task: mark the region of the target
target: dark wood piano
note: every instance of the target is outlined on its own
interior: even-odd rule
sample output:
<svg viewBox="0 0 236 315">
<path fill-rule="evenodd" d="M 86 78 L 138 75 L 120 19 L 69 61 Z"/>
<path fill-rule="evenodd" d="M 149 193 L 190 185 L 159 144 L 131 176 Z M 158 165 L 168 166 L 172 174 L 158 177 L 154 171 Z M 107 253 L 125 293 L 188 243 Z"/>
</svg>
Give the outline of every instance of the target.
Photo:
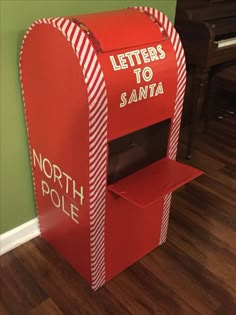
<svg viewBox="0 0 236 315">
<path fill-rule="evenodd" d="M 212 71 L 217 65 L 236 60 L 236 0 L 177 0 L 176 20 L 175 25 L 179 33 L 182 40 L 186 56 L 187 68 L 192 69 L 193 76 L 190 95 L 185 101 L 186 105 L 191 103 L 192 111 L 191 127 L 189 135 L 189 139 L 187 157 L 190 158 L 195 143 L 197 127 L 198 127 L 208 83 Z"/>
</svg>

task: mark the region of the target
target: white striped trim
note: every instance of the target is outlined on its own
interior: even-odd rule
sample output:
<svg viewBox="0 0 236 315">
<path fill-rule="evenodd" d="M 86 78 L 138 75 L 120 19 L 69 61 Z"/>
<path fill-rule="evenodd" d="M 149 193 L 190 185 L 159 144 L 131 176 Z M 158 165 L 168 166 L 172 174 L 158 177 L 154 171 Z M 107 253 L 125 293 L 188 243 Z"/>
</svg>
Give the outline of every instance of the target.
<svg viewBox="0 0 236 315">
<path fill-rule="evenodd" d="M 38 204 L 37 200 L 36 189 L 35 179 L 33 169 L 33 164 L 32 151 L 30 139 L 29 126 L 27 113 L 26 108 L 24 93 L 23 79 L 22 74 L 22 67 L 21 67 L 23 55 L 23 51 L 25 43 L 25 39 L 26 40 L 29 33 L 30 33 L 37 23 L 38 22 L 34 22 L 28 29 L 25 34 L 22 41 L 20 55 L 19 66 L 20 78 L 22 94 L 23 103 L 24 107 L 25 119 L 27 132 L 28 138 L 28 142 L 30 158 L 31 170 L 32 175 L 33 185 L 35 199 L 35 203 L 38 219 L 39 217 Z M 39 233 L 41 234 L 40 220 L 39 218 L 38 223 Z"/>
<path fill-rule="evenodd" d="M 105 283 L 106 274 L 105 263 L 105 206 L 107 170 L 107 163 L 96 163 L 100 161 L 107 161 L 107 118 L 108 113 L 107 106 L 107 94 L 103 72 L 99 63 L 96 52 L 87 36 L 81 28 L 73 22 L 65 18 L 52 18 L 50 19 L 42 19 L 35 22 L 31 25 L 27 31 L 22 44 L 20 63 L 20 75 L 25 112 L 26 122 L 29 142 L 32 171 L 34 185 L 35 199 L 36 197 L 36 190 L 31 153 L 30 138 L 27 115 L 24 97 L 24 90 L 22 76 L 22 55 L 24 51 L 24 45 L 29 33 L 35 26 L 43 23 L 51 25 L 60 31 L 70 43 L 78 59 L 83 72 L 84 78 L 87 88 L 89 103 L 89 194 L 90 234 L 91 284 L 94 291 Z M 102 150 L 99 149 L 102 145 Z"/>
<path fill-rule="evenodd" d="M 172 194 L 167 194 L 164 199 L 163 212 L 161 228 L 160 236 L 159 245 L 163 244 L 166 241 L 168 228 L 169 217 L 171 201 Z"/>
</svg>

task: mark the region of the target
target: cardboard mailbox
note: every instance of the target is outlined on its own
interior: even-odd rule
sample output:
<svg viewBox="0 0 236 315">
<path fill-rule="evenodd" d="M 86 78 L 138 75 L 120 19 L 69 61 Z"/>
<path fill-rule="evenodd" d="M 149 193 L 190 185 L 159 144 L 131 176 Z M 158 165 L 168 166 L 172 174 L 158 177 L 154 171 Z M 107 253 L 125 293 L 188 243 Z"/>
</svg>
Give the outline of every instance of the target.
<svg viewBox="0 0 236 315">
<path fill-rule="evenodd" d="M 185 85 L 185 58 L 179 37 L 172 25 L 165 15 L 157 10 L 145 7 L 136 7 L 117 11 L 61 18 L 42 19 L 33 23 L 26 33 L 22 47 L 20 61 L 20 72 L 28 134 L 36 203 L 42 237 L 70 262 L 91 285 L 94 291 L 110 279 L 166 240 L 169 213 L 172 191 L 201 174 L 201 172 L 175 161 L 176 155 Z"/>
</svg>

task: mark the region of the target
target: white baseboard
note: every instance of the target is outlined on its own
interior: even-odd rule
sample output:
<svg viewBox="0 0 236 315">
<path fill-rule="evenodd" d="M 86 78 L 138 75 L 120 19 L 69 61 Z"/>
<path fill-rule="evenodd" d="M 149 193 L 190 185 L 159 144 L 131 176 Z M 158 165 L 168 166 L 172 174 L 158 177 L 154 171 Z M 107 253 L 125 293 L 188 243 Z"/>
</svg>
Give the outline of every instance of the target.
<svg viewBox="0 0 236 315">
<path fill-rule="evenodd" d="M 23 244 L 36 237 L 40 235 L 40 232 L 38 222 L 38 218 L 35 218 L 5 233 L 0 235 L 0 255 L 2 255 L 7 252 Z"/>
</svg>

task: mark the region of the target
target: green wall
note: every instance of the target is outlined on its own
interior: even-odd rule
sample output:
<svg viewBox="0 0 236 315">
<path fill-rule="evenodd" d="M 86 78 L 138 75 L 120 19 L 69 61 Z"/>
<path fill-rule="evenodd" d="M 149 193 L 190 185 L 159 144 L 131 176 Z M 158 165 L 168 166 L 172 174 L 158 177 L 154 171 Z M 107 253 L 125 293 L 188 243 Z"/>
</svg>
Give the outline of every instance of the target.
<svg viewBox="0 0 236 315">
<path fill-rule="evenodd" d="M 79 0 L 27 0 L 23 1 L 19 0 L 1 0 L 1 82 L 1 186 L 0 213 L 1 215 L 0 234 L 5 232 L 35 217 L 36 213 L 34 201 L 26 132 L 21 94 L 19 78 L 18 61 L 21 42 L 25 31 L 30 24 L 36 19 L 57 16 L 69 15 L 123 8 L 136 5 L 143 5 L 155 7 L 167 14 L 173 22 L 174 18 L 176 0 L 130 0 L 120 1 L 108 0 L 104 1 L 96 0 L 89 0 L 85 1 Z"/>
</svg>

